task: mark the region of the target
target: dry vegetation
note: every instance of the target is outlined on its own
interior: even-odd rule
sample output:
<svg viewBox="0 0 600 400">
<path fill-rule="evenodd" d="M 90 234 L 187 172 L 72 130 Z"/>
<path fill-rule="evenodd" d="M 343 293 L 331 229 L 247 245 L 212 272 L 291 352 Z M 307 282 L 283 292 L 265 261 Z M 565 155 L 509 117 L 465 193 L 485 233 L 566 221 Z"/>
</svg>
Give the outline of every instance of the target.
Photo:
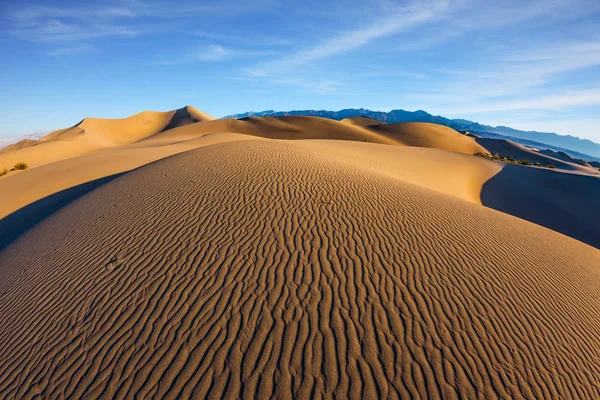
<svg viewBox="0 0 600 400">
<path fill-rule="evenodd" d="M 19 170 L 24 170 L 28 168 L 28 164 L 22 161 L 19 161 L 21 162 L 17 162 L 10 170 L 8 168 L 4 167 L 0 172 L 0 176 L 3 176 L 8 174 L 9 172 Z"/>
<path fill-rule="evenodd" d="M 545 168 L 549 168 L 553 169 L 557 167 L 553 164 L 544 165 L 538 162 L 533 163 L 529 161 L 525 160 L 516 160 L 510 157 L 506 156 L 502 156 L 497 153 L 492 154 L 483 152 L 479 152 L 474 155 L 481 157 L 496 161 L 499 161 L 507 163 L 519 165 L 530 166 Z"/>
<path fill-rule="evenodd" d="M 20 161 L 21 162 L 17 162 L 14 167 L 15 170 L 24 170 L 28 168 L 28 166 L 26 162 Z"/>
</svg>

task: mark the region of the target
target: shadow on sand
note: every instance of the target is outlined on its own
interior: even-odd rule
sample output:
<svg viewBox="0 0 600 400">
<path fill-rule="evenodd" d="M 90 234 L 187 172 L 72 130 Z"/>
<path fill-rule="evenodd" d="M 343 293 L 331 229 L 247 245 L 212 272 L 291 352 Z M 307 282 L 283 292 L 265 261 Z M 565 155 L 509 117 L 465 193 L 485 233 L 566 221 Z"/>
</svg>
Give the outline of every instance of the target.
<svg viewBox="0 0 600 400">
<path fill-rule="evenodd" d="M 559 232 L 600 249 L 600 179 L 590 176 L 563 173 L 549 170 L 511 165 L 506 165 L 500 172 L 483 185 L 481 196 L 482 203 L 486 206 L 518 217 Z"/>
<path fill-rule="evenodd" d="M 0 220 L 0 251 L 4 250 L 12 242 L 49 216 L 80 197 L 100 186 L 123 174 L 119 173 L 92 181 L 84 183 L 48 196 L 24 207 L 16 211 Z"/>
</svg>

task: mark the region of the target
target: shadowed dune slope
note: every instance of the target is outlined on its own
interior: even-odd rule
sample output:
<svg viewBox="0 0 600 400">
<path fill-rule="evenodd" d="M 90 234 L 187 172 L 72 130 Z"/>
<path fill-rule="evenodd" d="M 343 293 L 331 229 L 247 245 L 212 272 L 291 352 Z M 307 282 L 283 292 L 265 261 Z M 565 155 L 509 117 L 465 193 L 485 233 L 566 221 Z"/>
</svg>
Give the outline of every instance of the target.
<svg viewBox="0 0 600 400">
<path fill-rule="evenodd" d="M 538 162 L 544 166 L 552 164 L 557 168 L 570 171 L 582 172 L 588 174 L 595 174 L 598 172 L 592 168 L 579 165 L 548 156 L 529 149 L 524 146 L 518 144 L 507 140 L 481 138 L 477 138 L 476 141 L 490 153 L 497 153 L 502 156 L 510 157 L 516 160 L 525 160 L 534 163 Z"/>
<path fill-rule="evenodd" d="M 483 185 L 481 192 L 481 200 L 484 205 L 538 224 L 569 236 L 600 249 L 600 208 L 598 202 L 600 198 L 600 179 L 594 176 L 564 173 L 538 168 L 530 168 L 513 165 L 505 165 L 499 173 L 495 175 Z"/>
<path fill-rule="evenodd" d="M 371 131 L 376 132 L 399 142 L 407 146 L 428 147 L 469 154 L 474 154 L 480 152 L 486 152 L 486 150 L 475 142 L 474 138 L 466 136 L 450 128 L 440 125 L 428 123 L 416 122 L 402 123 L 374 125 L 368 127 Z"/>
<path fill-rule="evenodd" d="M 543 149 L 538 152 L 554 158 L 555 158 L 572 163 L 584 166 L 592 166 L 588 162 L 582 159 L 573 158 L 570 155 L 563 151 L 556 151 L 549 149 Z"/>
<path fill-rule="evenodd" d="M 333 394 L 341 398 L 415 397 L 435 398 L 600 398 L 600 251 L 537 225 L 379 173 L 352 160 L 309 149 L 309 144 L 253 140 L 217 144 L 161 160 L 121 176 L 89 192 L 42 222 L 0 252 L 0 398 L 186 398 L 251 397 L 310 398 Z"/>
</svg>

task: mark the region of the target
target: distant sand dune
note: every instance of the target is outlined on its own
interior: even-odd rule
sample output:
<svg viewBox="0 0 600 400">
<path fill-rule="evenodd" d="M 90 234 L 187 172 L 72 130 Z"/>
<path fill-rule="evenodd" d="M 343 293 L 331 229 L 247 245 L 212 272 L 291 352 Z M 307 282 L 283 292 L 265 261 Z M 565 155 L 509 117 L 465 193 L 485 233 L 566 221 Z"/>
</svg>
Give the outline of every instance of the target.
<svg viewBox="0 0 600 400">
<path fill-rule="evenodd" d="M 153 139 L 151 143 L 158 144 L 161 140 L 172 144 L 176 136 L 184 140 L 214 133 L 237 133 L 275 139 L 330 139 L 437 148 L 470 154 L 486 150 L 476 144 L 472 138 L 468 138 L 449 128 L 423 123 L 415 123 L 372 126 L 364 126 L 316 117 L 251 117 L 240 120 L 230 119 L 216 120 L 192 107 L 188 106 L 178 110 L 169 112 L 157 112 L 145 111 L 124 119 L 108 119 L 86 118 L 74 127 L 56 131 L 37 141 L 23 141 L 8 147 L 0 153 L 0 169 L 3 165 L 9 167 L 20 161 L 25 161 L 32 167 L 79 156 L 112 147 L 126 145 L 142 140 Z"/>
<path fill-rule="evenodd" d="M 188 398 L 249 397 L 310 398 L 335 395 L 340 398 L 600 398 L 600 251 L 574 240 L 511 216 L 408 182 L 419 170 L 399 177 L 373 159 L 359 161 L 359 149 L 383 146 L 355 143 L 333 154 L 334 143 L 261 140 L 246 140 L 210 145 L 149 164 L 97 187 L 39 223 L 0 252 L 0 398 Z M 472 157 L 484 165 L 498 164 Z"/>
<path fill-rule="evenodd" d="M 382 134 L 403 144 L 409 146 L 436 148 L 445 150 L 470 154 L 474 154 L 480 152 L 486 152 L 486 149 L 482 147 L 475 142 L 474 138 L 463 135 L 453 129 L 443 126 L 434 124 L 417 122 L 412 123 L 401 123 L 376 125 L 368 127 L 373 131 Z"/>
<path fill-rule="evenodd" d="M 33 167 L 83 155 L 102 149 L 129 144 L 140 140 L 165 130 L 196 122 L 208 121 L 215 119 L 188 105 L 181 109 L 166 112 L 145 111 L 123 119 L 86 118 L 71 128 L 62 129 L 52 132 L 39 140 L 27 140 L 8 146 L 0 152 L 0 168 L 13 166 L 16 162 L 24 161 Z"/>
<path fill-rule="evenodd" d="M 507 140 L 497 139 L 477 138 L 476 141 L 490 153 L 497 153 L 503 156 L 511 157 L 516 160 L 525 160 L 534 163 L 538 162 L 544 166 L 553 165 L 557 168 L 569 171 L 581 172 L 588 174 L 596 174 L 599 172 L 592 168 L 572 163 L 537 152 L 527 148 L 521 145 Z"/>
<path fill-rule="evenodd" d="M 368 117 L 358 116 L 356 117 L 346 118 L 341 120 L 340 122 L 352 125 L 361 126 L 369 126 L 385 124 L 387 123 Z"/>
</svg>

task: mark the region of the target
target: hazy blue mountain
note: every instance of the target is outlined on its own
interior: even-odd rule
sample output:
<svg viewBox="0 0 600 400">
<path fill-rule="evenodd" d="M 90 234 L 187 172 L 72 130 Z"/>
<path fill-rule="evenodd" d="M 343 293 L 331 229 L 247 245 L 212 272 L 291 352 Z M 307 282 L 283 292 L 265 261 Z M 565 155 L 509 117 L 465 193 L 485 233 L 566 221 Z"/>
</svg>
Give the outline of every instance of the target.
<svg viewBox="0 0 600 400">
<path fill-rule="evenodd" d="M 527 142 L 535 142 L 534 146 L 545 145 L 551 149 L 570 152 L 572 156 L 580 158 L 585 157 L 598 160 L 600 156 L 600 145 L 589 140 L 567 135 L 559 135 L 555 133 L 548 133 L 532 131 L 523 131 L 503 126 L 494 127 L 463 119 L 450 119 L 440 116 L 434 116 L 422 110 L 413 111 L 395 110 L 388 112 L 374 111 L 361 108 L 359 109 L 345 109 L 337 111 L 319 110 L 307 110 L 279 111 L 269 110 L 257 112 L 248 112 L 228 116 L 224 118 L 242 118 L 252 116 L 313 116 L 339 120 L 350 117 L 363 116 L 389 123 L 404 122 L 428 122 L 448 126 L 457 130 L 501 135 L 508 139 L 530 146 Z"/>
</svg>

